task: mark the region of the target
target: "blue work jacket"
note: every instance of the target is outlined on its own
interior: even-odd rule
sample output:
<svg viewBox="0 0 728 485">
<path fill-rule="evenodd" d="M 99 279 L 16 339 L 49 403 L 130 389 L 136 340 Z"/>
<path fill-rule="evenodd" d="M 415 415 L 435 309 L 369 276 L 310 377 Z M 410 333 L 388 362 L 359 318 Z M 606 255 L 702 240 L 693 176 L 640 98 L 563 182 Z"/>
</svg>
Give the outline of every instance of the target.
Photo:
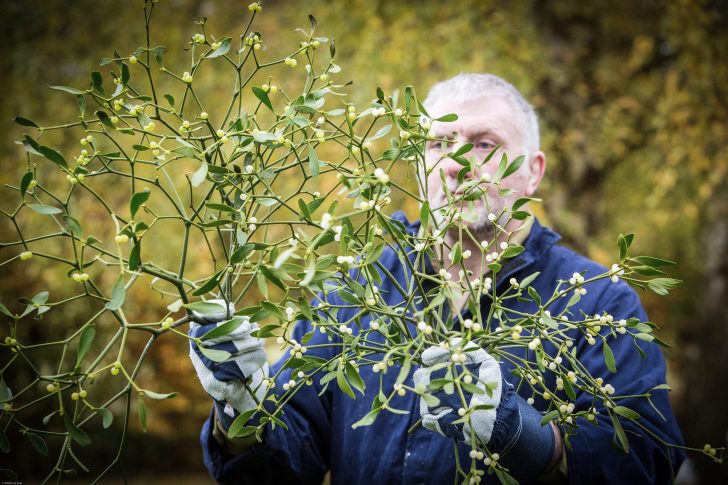
<svg viewBox="0 0 728 485">
<path fill-rule="evenodd" d="M 449 484 L 462 482 L 462 477 L 456 481 L 455 449 L 464 470 L 470 469 L 469 447 L 419 426 L 408 432 L 420 417 L 418 396 L 413 391 L 394 398 L 389 404 L 409 414 L 398 414 L 382 411 L 372 425 L 352 429 L 352 425 L 370 411 L 373 399 L 379 391 L 381 377 L 385 394 L 390 394 L 399 372 L 396 365 L 383 374 L 374 373 L 371 366 L 360 366 L 360 375 L 366 385 L 365 395 L 352 400 L 331 381 L 324 393 L 317 377 L 311 386 L 305 386 L 289 401 L 281 418 L 288 427 L 267 428 L 263 442 L 238 455 L 226 455 L 212 435 L 213 416 L 204 424 L 201 435 L 205 465 L 216 480 L 225 483 L 274 484 L 320 484 L 325 473 L 330 470 L 332 484 Z M 595 424 L 579 417 L 577 433 L 569 438 L 571 447 L 566 450 L 568 480 L 570 484 L 631 483 L 669 483 L 683 459 L 683 452 L 673 449 L 668 451 L 655 439 L 628 420 L 621 420 L 629 441 L 629 454 L 614 446 L 614 427 L 602 404 L 597 402 L 598 415 Z M 616 389 L 615 396 L 642 394 L 665 381 L 665 361 L 656 343 L 640 341 L 641 355 L 629 335 L 609 337 L 608 343 L 614 355 L 618 372 L 614 375 L 606 368 L 601 339 L 591 346 L 580 333 L 574 332 L 578 359 L 594 377 L 601 377 Z M 531 285 L 544 297 L 552 295 L 558 279 L 567 280 L 576 272 L 584 272 L 585 279 L 603 273 L 606 268 L 556 243 L 561 237 L 535 220 L 522 253 L 508 262 L 498 275 L 497 291 L 502 292 L 512 276 L 519 281 L 535 272 L 541 272 Z M 587 286 L 588 291 L 571 310 L 573 314 L 601 314 L 605 311 L 617 319 L 637 318 L 644 322 L 648 318 L 634 290 L 625 283 L 603 279 Z M 639 423 L 668 443 L 682 444 L 682 437 L 670 408 L 667 390 L 655 390 L 651 392 L 652 407 L 645 398 L 618 398 L 617 403 L 640 413 Z M 379 260 L 400 286 L 395 285 L 388 276 L 383 279 L 379 292 L 389 306 L 396 306 L 408 298 L 401 290 L 409 287 L 412 277 L 393 251 L 385 251 Z M 347 321 L 361 311 L 332 293 L 327 300 L 334 305 L 350 305 L 337 313 L 339 321 Z M 530 385 L 519 386 L 518 378 L 511 375 L 512 365 L 504 358 L 501 371 L 526 399 L 530 396 Z M 510 299 L 508 305 L 515 310 L 533 313 L 539 309 L 534 302 Z M 592 408 L 592 396 L 577 389 L 576 410 Z M 298 341 L 314 328 L 309 321 L 300 321 L 292 335 Z M 309 350 L 309 354 L 329 359 L 338 352 L 333 346 Z M 570 298 L 561 298 L 549 308 L 552 315 L 560 314 Z M 315 331 L 308 346 L 330 342 L 329 336 Z M 419 224 L 409 224 L 401 213 L 392 217 L 404 223 L 411 234 L 417 231 Z M 287 369 L 277 379 L 277 393 L 291 377 Z M 546 371 L 545 379 L 550 389 L 555 389 L 556 374 Z M 533 406 L 545 413 L 550 403 L 538 397 Z M 485 296 L 481 300 L 482 315 L 488 315 L 491 300 Z M 485 474 L 482 483 L 499 483 L 495 475 Z M 513 350 L 515 356 L 526 357 L 527 349 Z M 360 319 L 361 328 L 369 327 L 370 317 Z M 272 367 L 272 372 L 279 371 L 286 357 Z M 556 354 L 554 346 L 544 345 L 546 353 Z M 411 373 L 405 384 L 413 386 Z"/>
</svg>

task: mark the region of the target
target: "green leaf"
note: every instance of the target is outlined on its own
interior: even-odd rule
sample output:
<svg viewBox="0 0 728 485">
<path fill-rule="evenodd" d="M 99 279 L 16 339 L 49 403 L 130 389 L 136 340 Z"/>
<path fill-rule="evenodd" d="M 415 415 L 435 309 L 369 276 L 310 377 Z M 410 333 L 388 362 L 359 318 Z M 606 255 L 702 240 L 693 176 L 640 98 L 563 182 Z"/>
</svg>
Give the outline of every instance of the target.
<svg viewBox="0 0 728 485">
<path fill-rule="evenodd" d="M 106 303 L 105 308 L 112 311 L 115 311 L 122 307 L 125 297 L 125 293 L 124 282 L 123 277 L 120 276 L 115 283 L 112 289 L 112 293 L 110 301 Z"/>
<path fill-rule="evenodd" d="M 532 287 L 528 287 L 527 289 L 528 293 L 536 304 L 540 306 L 541 304 L 541 300 L 540 296 L 536 290 Z"/>
<path fill-rule="evenodd" d="M 96 331 L 93 325 L 87 325 L 83 330 L 80 335 L 77 353 L 77 357 L 76 364 L 78 366 L 90 348 L 94 340 Z"/>
<path fill-rule="evenodd" d="M 352 428 L 355 429 L 359 427 L 368 426 L 374 423 L 378 415 L 381 411 L 382 407 L 378 407 L 367 413 L 364 417 L 352 424 Z"/>
<path fill-rule="evenodd" d="M 24 197 L 28 189 L 30 184 L 33 179 L 33 173 L 29 171 L 24 174 L 21 180 L 20 186 L 21 196 L 22 197 Z"/>
<path fill-rule="evenodd" d="M 252 409 L 238 415 L 233 422 L 228 430 L 228 436 L 232 438 L 251 435 L 256 429 L 256 427 L 248 426 L 248 423 L 255 413 L 256 413 L 257 409 Z M 253 431 L 249 433 L 248 428 L 252 429 Z"/>
<path fill-rule="evenodd" d="M 346 375 L 351 385 L 363 395 L 365 391 L 365 384 L 361 377 L 357 368 L 355 367 L 347 360 L 346 363 Z"/>
<path fill-rule="evenodd" d="M 463 145 L 458 149 L 458 150 L 450 155 L 451 158 L 458 157 L 460 157 L 465 154 L 471 151 L 473 147 L 473 143 L 468 143 Z M 469 165 L 469 162 L 465 164 Z"/>
<path fill-rule="evenodd" d="M 656 339 L 653 335 L 645 333 L 636 333 L 638 334 L 634 334 L 634 337 L 641 340 L 649 342 L 650 342 Z"/>
<path fill-rule="evenodd" d="M 97 110 L 95 114 L 100 122 L 104 125 L 110 128 L 113 128 L 114 126 L 110 119 L 110 118 L 107 113 L 102 110 Z"/>
<path fill-rule="evenodd" d="M 51 148 L 44 146 L 40 145 L 36 145 L 36 149 L 39 153 L 52 162 L 59 166 L 63 168 L 67 168 L 67 163 L 62 155 L 58 152 Z"/>
<path fill-rule="evenodd" d="M 130 209 L 131 217 L 134 218 L 139 208 L 148 200 L 150 195 L 150 191 L 144 189 L 144 191 L 136 193 L 133 195 L 130 201 Z"/>
<path fill-rule="evenodd" d="M 63 219 L 65 223 L 76 237 L 81 238 L 82 234 L 82 229 L 79 221 L 72 217 L 73 216 L 65 215 L 64 214 Z"/>
<path fill-rule="evenodd" d="M 523 197 L 525 198 L 520 198 L 514 202 L 511 208 L 512 211 L 516 211 L 524 205 L 530 201 L 535 201 L 539 202 L 542 200 L 537 198 Z"/>
<path fill-rule="evenodd" d="M 474 384 L 470 383 L 461 382 L 460 384 L 463 389 L 472 394 L 485 394 L 486 392 L 484 389 Z"/>
<path fill-rule="evenodd" d="M 423 203 L 420 210 L 420 221 L 423 234 L 426 234 L 428 230 L 431 210 L 430 209 L 429 201 L 425 200 Z"/>
<path fill-rule="evenodd" d="M 220 324 L 210 330 L 200 337 L 201 340 L 206 340 L 214 338 L 218 338 L 227 335 L 231 333 L 241 326 L 246 320 L 243 318 L 238 317 L 230 320 L 226 322 Z"/>
<path fill-rule="evenodd" d="M 7 308 L 4 304 L 0 303 L 0 312 L 11 318 L 14 318 L 14 316 Z"/>
<path fill-rule="evenodd" d="M 630 452 L 629 451 L 629 443 L 626 435 L 618 419 L 615 414 L 610 412 L 609 414 L 615 431 L 615 437 L 622 450 L 626 453 Z"/>
<path fill-rule="evenodd" d="M 615 360 L 614 355 L 609 345 L 608 345 L 606 341 L 603 344 L 603 352 L 606 366 L 610 372 L 615 373 L 617 372 Z"/>
<path fill-rule="evenodd" d="M 147 429 L 147 417 L 144 403 L 142 397 L 138 395 L 138 413 L 141 427 L 142 431 L 146 433 Z"/>
<path fill-rule="evenodd" d="M 203 315 L 207 315 L 214 314 L 220 312 L 225 311 L 225 306 L 218 303 L 214 303 L 202 301 L 198 301 L 196 302 L 189 303 L 182 305 L 182 306 L 192 311 L 194 311 Z"/>
<path fill-rule="evenodd" d="M 519 156 L 509 164 L 507 168 L 503 174 L 502 178 L 505 178 L 517 171 L 523 163 L 525 159 L 524 155 Z"/>
<path fill-rule="evenodd" d="M 565 377 L 563 378 L 562 378 L 564 390 L 567 396 L 570 400 L 575 401 L 576 399 L 576 395 L 571 382 L 568 378 L 569 377 Z"/>
<path fill-rule="evenodd" d="M 510 246 L 505 250 L 504 250 L 501 256 L 502 259 L 509 259 L 519 255 L 525 251 L 525 248 L 522 246 Z"/>
<path fill-rule="evenodd" d="M 91 442 L 91 441 L 87 434 L 82 430 L 74 425 L 74 424 L 69 418 L 67 414 L 64 414 L 63 417 L 65 427 L 69 434 L 72 439 L 81 446 L 88 446 Z"/>
<path fill-rule="evenodd" d="M 528 287 L 540 274 L 540 272 L 535 272 L 520 281 L 520 287 L 523 288 Z"/>
<path fill-rule="evenodd" d="M 375 263 L 379 260 L 386 246 L 385 242 L 380 242 L 368 253 L 364 264 L 366 265 Z"/>
<path fill-rule="evenodd" d="M 106 93 L 103 87 L 103 82 L 101 74 L 97 71 L 93 71 L 91 74 L 92 80 L 92 84 L 95 90 L 99 92 L 102 96 L 106 96 Z"/>
<path fill-rule="evenodd" d="M 22 117 L 14 117 L 14 122 L 19 125 L 24 126 L 38 128 L 40 127 L 37 124 L 30 120 Z"/>
<path fill-rule="evenodd" d="M 201 353 L 206 357 L 214 362 L 221 362 L 225 361 L 229 359 L 231 355 L 229 352 L 222 350 L 210 349 L 203 346 L 198 346 Z"/>
<path fill-rule="evenodd" d="M 499 165 L 498 169 L 492 178 L 493 182 L 499 182 L 502 178 L 508 166 L 507 154 L 503 153 Z"/>
<path fill-rule="evenodd" d="M 501 468 L 495 468 L 494 471 L 499 480 L 502 485 L 519 485 L 518 481 Z"/>
<path fill-rule="evenodd" d="M 49 215 L 61 213 L 63 211 L 60 209 L 52 206 L 37 204 L 29 204 L 27 207 L 36 212 L 40 214 Z"/>
<path fill-rule="evenodd" d="M 674 266 L 678 263 L 671 261 L 653 257 L 647 256 L 638 256 L 630 259 L 640 264 L 652 267 L 657 267 Z"/>
<path fill-rule="evenodd" d="M 426 394 L 421 394 L 420 396 L 426 403 L 428 407 L 433 408 L 437 407 L 440 403 L 440 399 L 431 394 L 424 393 Z"/>
<path fill-rule="evenodd" d="M 214 58 L 222 56 L 226 54 L 230 50 L 232 41 L 230 38 L 223 38 L 219 47 L 213 51 L 206 55 L 207 58 Z"/>
<path fill-rule="evenodd" d="M 252 90 L 254 95 L 266 106 L 272 111 L 273 111 L 272 103 L 271 102 L 268 95 L 265 91 L 260 88 L 256 87 L 253 87 Z"/>
<path fill-rule="evenodd" d="M 619 415 L 631 420 L 638 420 L 642 417 L 635 411 L 631 409 L 624 406 L 615 406 L 613 409 L 615 413 L 619 414 Z"/>
<path fill-rule="evenodd" d="M 309 169 L 313 178 L 319 175 L 320 169 L 320 163 L 317 156 L 315 149 L 310 145 L 308 147 L 308 159 Z"/>
<path fill-rule="evenodd" d="M 52 85 L 48 87 L 55 90 L 57 90 L 67 92 L 67 93 L 77 95 L 82 95 L 86 94 L 87 91 L 85 91 L 70 87 L 57 85 Z"/>
<path fill-rule="evenodd" d="M 34 433 L 28 432 L 26 435 L 30 441 L 33 446 L 40 455 L 44 457 L 48 455 L 48 449 L 47 445 L 43 439 L 43 438 L 38 435 Z"/>
<path fill-rule="evenodd" d="M 286 291 L 286 287 L 277 275 L 270 269 L 266 266 L 262 265 L 259 268 L 260 272 L 267 280 L 272 282 L 282 290 Z"/>
<path fill-rule="evenodd" d="M 208 228 L 212 228 L 222 226 L 229 224 L 231 224 L 233 221 L 229 219 L 222 219 L 220 220 L 213 220 L 200 224 L 203 227 Z"/>
<path fill-rule="evenodd" d="M 207 203 L 206 206 L 208 209 L 234 213 L 238 211 L 233 207 L 228 206 L 228 205 L 216 203 Z"/>
<path fill-rule="evenodd" d="M 162 400 L 166 399 L 173 398 L 178 394 L 177 392 L 173 392 L 164 394 L 158 393 L 148 390 L 144 389 L 146 390 L 143 390 L 144 396 L 148 397 L 151 399 L 158 400 Z"/>
<path fill-rule="evenodd" d="M 454 113 L 450 113 L 452 114 L 447 114 L 438 118 L 435 118 L 435 121 L 444 122 L 453 122 L 457 120 L 458 119 L 458 115 Z"/>
<path fill-rule="evenodd" d="M 0 376 L 0 402 L 6 402 L 11 400 L 13 396 L 11 389 L 8 387 L 4 380 Z"/>
<path fill-rule="evenodd" d="M 541 420 L 541 425 L 543 426 L 555 419 L 559 416 L 559 411 L 557 410 L 552 410 L 544 415 Z"/>
<path fill-rule="evenodd" d="M 148 50 L 154 55 L 154 56 L 157 63 L 161 66 L 163 65 L 163 55 L 166 50 L 166 47 L 162 46 L 157 46 Z"/>
<path fill-rule="evenodd" d="M 451 259 L 453 264 L 456 264 L 460 262 L 462 258 L 462 249 L 461 242 L 457 241 L 453 247 L 451 251 L 451 255 L 452 255 Z"/>
<path fill-rule="evenodd" d="M 620 234 L 618 237 L 619 254 L 619 258 L 620 262 L 624 262 L 627 256 L 627 253 L 629 245 L 627 243 L 626 239 L 624 235 Z"/>
<path fill-rule="evenodd" d="M 663 296 L 668 294 L 669 289 L 679 286 L 683 281 L 671 278 L 655 278 L 648 281 L 647 284 L 652 291 L 659 295 Z"/>
<path fill-rule="evenodd" d="M 392 124 L 388 124 L 384 126 L 377 130 L 373 136 L 367 138 L 368 141 L 372 141 L 380 138 L 386 135 L 392 128 Z"/>
<path fill-rule="evenodd" d="M 230 264 L 233 265 L 237 264 L 243 261 L 255 248 L 255 244 L 248 243 L 236 249 L 234 253 L 230 257 Z"/>
<path fill-rule="evenodd" d="M 344 375 L 343 369 L 340 364 L 336 371 L 336 377 L 337 383 L 340 389 L 346 394 L 353 399 L 357 399 L 356 398 L 351 388 Z"/>
<path fill-rule="evenodd" d="M 132 248 L 128 260 L 128 267 L 130 271 L 135 271 L 139 268 L 140 264 L 140 249 L 141 243 L 137 242 Z"/>
<path fill-rule="evenodd" d="M 199 296 L 209 292 L 213 290 L 217 286 L 221 276 L 225 272 L 225 268 L 211 277 L 199 288 L 194 291 L 191 295 Z"/>
<path fill-rule="evenodd" d="M 102 425 L 104 429 L 108 429 L 111 425 L 113 421 L 113 413 L 109 410 L 105 408 L 99 408 L 96 410 L 102 417 Z"/>
<path fill-rule="evenodd" d="M 193 187 L 198 187 L 204 182 L 206 177 L 208 173 L 208 166 L 207 162 L 202 162 L 200 166 L 193 174 L 190 179 L 190 182 Z"/>
<path fill-rule="evenodd" d="M 86 105 L 86 100 L 84 95 L 78 95 L 76 96 L 77 102 L 81 116 L 85 115 Z"/>
</svg>

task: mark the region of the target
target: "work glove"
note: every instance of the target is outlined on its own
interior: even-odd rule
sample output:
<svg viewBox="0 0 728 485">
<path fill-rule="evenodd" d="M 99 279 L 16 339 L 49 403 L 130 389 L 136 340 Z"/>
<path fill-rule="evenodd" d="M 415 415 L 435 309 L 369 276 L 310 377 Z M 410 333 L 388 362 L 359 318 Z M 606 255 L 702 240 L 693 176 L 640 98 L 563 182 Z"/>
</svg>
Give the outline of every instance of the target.
<svg viewBox="0 0 728 485">
<path fill-rule="evenodd" d="M 220 312 L 201 314 L 193 310 L 189 333 L 190 337 L 200 338 L 218 326 L 232 320 L 238 321 L 240 325 L 227 335 L 202 340 L 204 348 L 229 352 L 230 356 L 222 362 L 215 362 L 204 355 L 194 340 L 190 340 L 190 358 L 203 387 L 214 400 L 218 418 L 223 427 L 227 430 L 238 415 L 257 407 L 256 398 L 259 402 L 264 399 L 267 387 L 263 381 L 268 375 L 268 368 L 263 341 L 250 334 L 258 328 L 256 324 L 250 322 L 248 317 L 234 316 L 234 305 L 218 299 L 207 302 L 220 305 Z M 255 399 L 249 390 L 255 394 Z"/>
<path fill-rule="evenodd" d="M 541 426 L 542 415 L 515 392 L 513 387 L 502 375 L 499 363 L 484 350 L 471 342 L 464 345 L 460 338 L 453 338 L 447 348 L 436 346 L 427 348 L 421 355 L 422 367 L 415 371 L 413 378 L 416 387 L 425 390 L 440 401 L 437 405 L 429 406 L 423 397 L 419 400 L 423 427 L 471 445 L 474 435 L 476 449 L 486 448 L 491 455 L 497 453 L 498 462 L 508 469 L 511 475 L 521 481 L 535 480 L 546 471 L 553 457 L 555 442 L 554 433 L 550 425 Z M 463 382 L 470 381 L 480 392 L 469 392 L 463 386 L 464 404 L 457 390 L 448 394 L 446 387 L 430 386 L 431 381 L 446 377 L 448 368 L 452 369 L 453 377 L 460 376 Z M 461 422 L 460 409 L 471 410 L 469 418 Z M 494 462 L 491 457 L 487 463 Z"/>
</svg>

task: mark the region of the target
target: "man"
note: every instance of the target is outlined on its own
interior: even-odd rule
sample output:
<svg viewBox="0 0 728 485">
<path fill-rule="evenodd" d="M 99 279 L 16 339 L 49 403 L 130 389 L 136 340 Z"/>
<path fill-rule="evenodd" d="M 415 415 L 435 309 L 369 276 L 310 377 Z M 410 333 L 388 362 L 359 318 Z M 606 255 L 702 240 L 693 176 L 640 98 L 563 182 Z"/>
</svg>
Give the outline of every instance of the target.
<svg viewBox="0 0 728 485">
<path fill-rule="evenodd" d="M 593 410 L 592 422 L 580 417 L 578 433 L 570 437 L 570 448 L 565 446 L 561 429 L 553 424 L 541 425 L 542 412 L 548 408 L 548 395 L 534 393 L 511 372 L 517 359 L 526 358 L 527 348 L 514 349 L 512 358 L 498 362 L 484 350 L 465 346 L 463 367 L 476 376 L 478 385 L 495 385 L 478 400 L 493 407 L 474 412 L 468 426 L 455 421 L 464 410 L 447 393 L 439 392 L 440 403 L 431 407 L 414 392 L 403 391 L 427 385 L 439 363 L 449 361 L 460 343 L 426 349 L 422 356 L 423 365 L 394 392 L 390 405 L 409 414 L 380 413 L 372 425 L 353 429 L 351 425 L 367 414 L 380 387 L 388 395 L 394 391 L 398 372 L 363 366 L 359 369 L 366 386 L 365 398 L 353 400 L 333 385 L 324 389 L 315 378 L 313 385 L 302 387 L 287 404 L 282 419 L 287 427 L 267 428 L 262 442 L 227 438 L 224 431 L 237 414 L 256 407 L 246 387 L 254 389 L 266 374 L 261 344 L 249 334 L 255 328 L 245 322 L 234 334 L 212 343 L 231 351 L 233 367 L 212 364 L 192 345 L 191 357 L 205 389 L 215 398 L 215 409 L 201 432 L 206 466 L 218 481 L 236 483 L 320 483 L 329 469 L 332 483 L 451 483 L 456 476 L 456 458 L 466 471 L 472 462 L 481 470 L 470 482 L 498 483 L 495 475 L 482 473 L 499 463 L 521 483 L 541 481 L 579 483 L 665 483 L 675 474 L 682 458 L 681 453 L 667 452 L 661 443 L 681 444 L 681 439 L 664 390 L 651 391 L 653 407 L 644 399 L 628 397 L 649 391 L 665 381 L 665 364 L 659 349 L 652 342 L 641 345 L 646 357 L 641 360 L 629 337 L 609 340 L 619 372 L 613 375 L 606 367 L 601 342 L 573 333 L 578 359 L 593 377 L 601 377 L 623 397 L 618 402 L 640 413 L 639 426 L 623 421 L 631 449 L 627 454 L 613 447 L 614 428 L 602 402 L 595 402 L 592 395 L 578 390 L 574 410 Z M 510 233 L 510 242 L 521 242 L 526 250 L 503 267 L 497 278 L 498 285 L 539 272 L 532 285 L 540 295 L 551 295 L 558 280 L 567 280 L 579 271 L 587 278 L 605 272 L 603 267 L 555 243 L 560 237 L 537 222 L 523 225 L 514 220 L 496 234 L 492 228 L 517 198 L 534 195 L 543 175 L 547 157 L 540 151 L 537 119 L 533 109 L 513 86 L 493 75 L 463 74 L 434 86 L 424 104 L 433 118 L 455 111 L 459 119 L 451 123 L 435 123 L 426 150 L 425 194 L 434 212 L 440 226 L 456 215 L 477 239 L 499 243 Z M 502 152 L 511 160 L 525 153 L 525 161 L 502 185 L 514 191 L 502 197 L 491 187 L 480 200 L 458 206 L 457 215 L 447 211 L 447 193 L 461 195 L 458 173 L 463 167 L 447 156 L 468 142 L 474 146 L 468 156 L 482 161 L 495 149 L 494 161 L 474 167 L 465 180 L 491 180 Z M 647 318 L 634 291 L 623 282 L 611 283 L 608 279 L 595 282 L 571 311 L 592 315 L 606 312 L 615 319 Z M 379 294 L 391 308 L 408 299 L 402 290 L 412 277 L 393 252 L 385 252 L 379 261 L 393 277 L 384 279 Z M 479 241 L 461 237 L 456 225 L 443 236 L 448 247 L 460 240 L 464 250 L 480 253 Z M 191 334 L 198 337 L 229 314 L 231 307 L 217 316 L 197 317 L 202 326 L 192 325 Z M 488 270 L 477 257 L 464 262 L 471 278 L 483 281 Z M 465 298 L 451 309 L 459 326 L 473 318 Z M 539 307 L 526 299 L 508 304 L 513 310 L 533 313 Z M 310 322 L 300 321 L 292 336 L 297 342 L 314 328 Z M 277 376 L 278 391 L 297 377 L 286 369 Z M 329 360 L 337 354 L 330 345 L 308 352 Z M 357 314 L 356 308 L 340 308 L 337 318 L 344 323 Z M 329 343 L 328 336 L 315 331 L 308 347 Z M 560 299 L 548 308 L 555 316 L 563 311 L 568 299 Z M 546 372 L 545 386 L 556 390 L 556 374 Z M 482 296 L 480 314 L 487 315 L 492 301 Z M 414 236 L 420 227 L 396 215 Z M 543 351 L 552 358 L 559 350 L 544 344 Z M 337 295 L 328 295 L 331 306 L 344 303 Z M 435 261 L 427 263 L 427 271 L 437 274 Z M 371 324 L 367 316 L 360 321 L 362 330 Z M 285 359 L 272 366 L 273 374 L 280 369 Z"/>
</svg>

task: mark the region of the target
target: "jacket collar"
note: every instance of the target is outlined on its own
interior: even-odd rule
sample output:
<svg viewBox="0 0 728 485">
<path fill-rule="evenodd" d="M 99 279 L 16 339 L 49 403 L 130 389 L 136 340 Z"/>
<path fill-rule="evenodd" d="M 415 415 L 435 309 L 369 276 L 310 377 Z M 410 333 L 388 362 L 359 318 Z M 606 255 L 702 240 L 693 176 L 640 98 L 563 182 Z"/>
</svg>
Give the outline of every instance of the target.
<svg viewBox="0 0 728 485">
<path fill-rule="evenodd" d="M 540 224 L 539 220 L 534 216 L 533 223 L 528 236 L 523 244 L 525 251 L 519 255 L 505 262 L 498 276 L 500 282 L 505 281 L 513 275 L 539 259 L 555 244 L 561 239 L 560 235 L 551 229 Z M 408 234 L 413 237 L 417 235 L 420 227 L 420 221 L 409 222 L 403 211 L 397 211 L 392 216 L 393 219 L 403 224 Z M 436 273 L 429 259 L 426 262 L 426 272 L 430 274 Z"/>
</svg>

